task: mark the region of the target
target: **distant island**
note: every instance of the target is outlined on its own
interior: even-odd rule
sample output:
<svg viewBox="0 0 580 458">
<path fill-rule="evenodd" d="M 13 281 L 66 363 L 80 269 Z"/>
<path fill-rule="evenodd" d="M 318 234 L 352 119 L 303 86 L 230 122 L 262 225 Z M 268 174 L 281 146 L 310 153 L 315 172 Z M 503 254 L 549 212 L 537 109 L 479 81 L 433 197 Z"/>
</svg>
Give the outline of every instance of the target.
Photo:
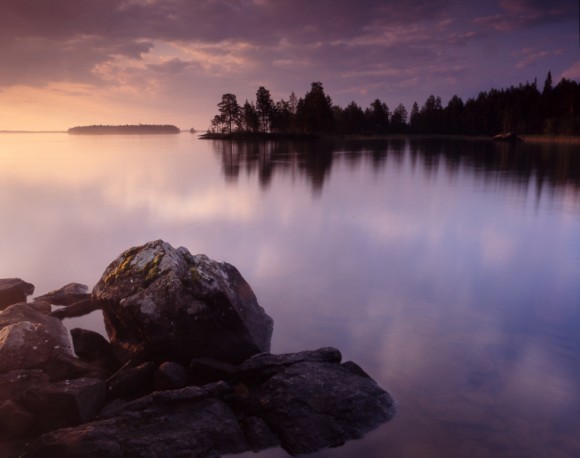
<svg viewBox="0 0 580 458">
<path fill-rule="evenodd" d="M 104 125 L 76 126 L 68 129 L 68 134 L 89 134 L 93 135 L 114 134 L 177 134 L 181 132 L 179 128 L 173 125 L 161 125 L 139 124 L 137 125 L 118 125 L 120 126 Z"/>
</svg>

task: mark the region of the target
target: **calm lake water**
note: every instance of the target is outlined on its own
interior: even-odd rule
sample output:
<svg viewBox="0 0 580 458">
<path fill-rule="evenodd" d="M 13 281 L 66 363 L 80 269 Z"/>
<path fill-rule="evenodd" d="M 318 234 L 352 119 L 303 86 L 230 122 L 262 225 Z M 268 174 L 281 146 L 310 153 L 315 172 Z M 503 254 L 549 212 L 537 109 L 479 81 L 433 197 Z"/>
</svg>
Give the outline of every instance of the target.
<svg viewBox="0 0 580 458">
<path fill-rule="evenodd" d="M 55 134 L 0 134 L 0 277 L 19 277 L 36 284 L 36 296 L 75 280 L 93 287 L 109 263 L 127 248 L 160 238 L 236 266 L 253 288 L 260 303 L 275 320 L 272 351 L 278 353 L 334 346 L 360 365 L 401 403 L 397 417 L 360 440 L 314 455 L 321 457 L 573 457 L 580 451 L 580 146 L 519 144 L 515 147 L 484 142 L 399 140 L 338 143 L 237 144 L 200 140 L 189 134 L 158 136 L 74 136 Z M 65 323 L 103 331 L 99 313 Z M 285 452 L 273 449 L 258 455 L 262 457 L 285 457 Z"/>
</svg>

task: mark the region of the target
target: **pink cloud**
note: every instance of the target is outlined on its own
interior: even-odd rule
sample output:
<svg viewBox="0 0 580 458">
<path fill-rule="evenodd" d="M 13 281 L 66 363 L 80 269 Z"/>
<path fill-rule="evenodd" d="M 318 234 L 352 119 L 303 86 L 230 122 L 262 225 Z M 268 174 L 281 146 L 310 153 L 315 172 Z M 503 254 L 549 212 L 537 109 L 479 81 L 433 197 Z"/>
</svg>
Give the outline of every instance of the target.
<svg viewBox="0 0 580 458">
<path fill-rule="evenodd" d="M 564 21 L 568 20 L 572 16 L 577 15 L 577 9 L 570 0 L 552 0 L 548 2 L 544 0 L 500 0 L 499 5 L 501 11 L 496 14 L 478 17 L 472 21 L 474 24 L 486 26 L 498 31 L 503 32 L 514 30 L 519 28 Z"/>
<path fill-rule="evenodd" d="M 571 66 L 561 73 L 561 78 L 565 78 L 575 80 L 580 80 L 580 60 L 576 62 Z"/>
<path fill-rule="evenodd" d="M 526 48 L 521 51 L 520 56 L 522 56 L 515 66 L 518 68 L 524 68 L 537 62 L 537 61 L 545 58 L 557 54 L 557 51 L 538 50 L 531 48 Z"/>
</svg>

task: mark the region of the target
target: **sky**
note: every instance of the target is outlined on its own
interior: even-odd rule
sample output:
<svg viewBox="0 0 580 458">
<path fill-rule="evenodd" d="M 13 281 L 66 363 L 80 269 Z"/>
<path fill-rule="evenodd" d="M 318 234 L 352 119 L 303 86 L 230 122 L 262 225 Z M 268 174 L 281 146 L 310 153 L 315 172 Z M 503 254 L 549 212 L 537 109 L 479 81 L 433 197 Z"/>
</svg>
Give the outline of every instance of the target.
<svg viewBox="0 0 580 458">
<path fill-rule="evenodd" d="M 465 100 L 483 91 L 537 80 L 540 90 L 549 70 L 556 84 L 562 77 L 580 81 L 579 1 L 569 0 L 283 0 L 0 0 L 0 130 L 65 130 L 75 125 L 100 124 L 174 124 L 183 129 L 207 130 L 223 93 L 234 93 L 240 103 L 253 100 L 260 85 L 270 90 L 273 100 L 287 99 L 292 91 L 300 98 L 309 90 L 311 83 L 319 80 L 334 103 L 344 107 L 353 100 L 365 109 L 377 97 L 392 109 L 402 102 L 410 112 L 414 100 L 421 106 L 430 94 L 440 96 L 444 106 L 454 94 Z"/>
</svg>

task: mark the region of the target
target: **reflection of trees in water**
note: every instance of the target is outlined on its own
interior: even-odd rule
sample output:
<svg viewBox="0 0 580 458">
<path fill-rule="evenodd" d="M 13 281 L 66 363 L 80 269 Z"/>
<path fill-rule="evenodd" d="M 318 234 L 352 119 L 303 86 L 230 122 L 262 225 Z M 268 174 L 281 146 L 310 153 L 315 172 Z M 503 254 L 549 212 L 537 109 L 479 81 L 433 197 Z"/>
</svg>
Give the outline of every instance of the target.
<svg viewBox="0 0 580 458">
<path fill-rule="evenodd" d="M 498 184 L 527 188 L 534 179 L 539 194 L 545 186 L 553 190 L 570 185 L 575 191 L 580 192 L 580 146 L 574 145 L 539 143 L 527 143 L 513 144 L 462 140 L 393 138 L 372 140 L 353 140 L 323 139 L 315 141 L 213 141 L 213 146 L 222 159 L 224 175 L 227 181 L 236 181 L 241 173 L 251 175 L 257 173 L 261 187 L 268 187 L 274 176 L 291 174 L 306 177 L 316 193 L 321 192 L 325 182 L 330 176 L 334 165 L 341 164 L 351 169 L 367 166 L 377 173 L 388 167 L 398 170 L 408 161 L 413 171 L 420 165 L 427 179 L 443 170 L 449 179 L 454 179 L 460 173 L 474 174 L 488 184 Z"/>
<path fill-rule="evenodd" d="M 224 174 L 227 181 L 236 182 L 241 172 L 250 175 L 257 173 L 261 187 L 268 187 L 275 174 L 285 175 L 286 174 L 303 175 L 308 178 L 315 192 L 320 192 L 332 167 L 335 143 L 330 141 L 321 140 L 314 141 L 213 141 L 214 149 L 221 155 Z"/>
</svg>

